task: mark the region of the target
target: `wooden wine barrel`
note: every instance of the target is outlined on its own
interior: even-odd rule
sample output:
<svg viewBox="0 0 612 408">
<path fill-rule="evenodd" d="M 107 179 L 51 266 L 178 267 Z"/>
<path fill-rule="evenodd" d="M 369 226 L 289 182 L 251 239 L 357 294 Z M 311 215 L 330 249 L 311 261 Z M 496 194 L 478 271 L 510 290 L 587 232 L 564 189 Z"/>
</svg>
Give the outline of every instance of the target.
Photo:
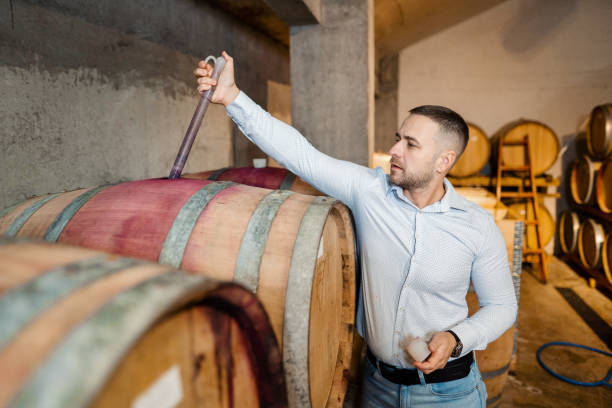
<svg viewBox="0 0 612 408">
<path fill-rule="evenodd" d="M 612 104 L 603 104 L 595 107 L 591 113 L 587 130 L 587 146 L 589 151 L 595 158 L 604 159 L 612 154 Z"/>
<path fill-rule="evenodd" d="M 598 171 L 595 183 L 595 189 L 596 201 L 601 211 L 608 213 L 612 213 L 612 157 L 601 163 L 601 166 Z"/>
<path fill-rule="evenodd" d="M 511 362 L 516 353 L 516 345 L 518 330 L 516 323 L 496 340 L 488 344 L 485 350 L 475 352 L 477 363 L 487 390 L 488 397 L 487 406 L 492 407 L 497 405 L 502 396 Z M 501 231 L 506 243 L 510 268 L 509 272 L 512 276 L 518 303 L 520 295 L 520 285 L 523 232 L 524 225 L 522 221 L 510 220 L 501 220 L 496 222 Z M 480 309 L 477 296 L 471 285 L 466 298 L 470 316 Z"/>
<path fill-rule="evenodd" d="M 323 195 L 323 194 L 286 169 L 275 167 L 256 168 L 252 167 L 241 167 L 239 168 L 225 168 L 184 175 L 181 177 L 196 179 L 218 181 L 231 181 L 242 184 L 258 187 L 274 189 L 288 190 L 304 194 L 313 195 Z"/>
<path fill-rule="evenodd" d="M 596 203 L 595 185 L 596 176 L 601 166 L 601 162 L 593 161 L 586 155 L 584 155 L 577 160 L 576 160 L 572 166 L 570 178 L 570 189 L 573 200 L 578 204 L 592 204 Z"/>
<path fill-rule="evenodd" d="M 273 158 L 268 157 L 269 168 L 252 168 L 248 167 L 238 168 L 228 168 L 192 174 L 183 177 L 199 179 L 222 180 L 231 181 L 251 186 L 275 189 L 289 189 L 303 194 L 316 195 L 322 195 L 322 193 L 312 187 L 281 166 L 273 159 Z M 359 369 L 360 361 L 354 361 L 359 355 L 363 343 L 359 341 L 359 336 L 354 332 L 354 339 L 353 350 L 351 359 L 354 360 L 349 364 L 350 368 L 345 374 L 347 383 L 355 384 L 361 380 Z M 383 153 L 375 153 L 373 155 L 373 163 L 375 167 L 381 166 L 388 175 L 390 169 L 390 155 Z M 357 248 L 355 248 L 356 259 L 355 264 L 357 268 L 359 267 L 358 254 Z"/>
<path fill-rule="evenodd" d="M 275 191 L 233 183 L 188 179 L 152 179 L 63 193 L 30 200 L 13 208 L 0 221 L 0 233 L 41 238 L 155 261 L 222 280 L 235 280 L 256 293 L 266 309 L 282 350 L 290 405 L 310 404 L 314 407 L 341 406 L 346 387 L 345 371 L 350 365 L 355 309 L 355 246 L 350 213 L 344 205 L 332 198 L 311 196 L 281 190 Z"/>
<path fill-rule="evenodd" d="M 372 163 L 371 168 L 374 168 L 381 167 L 386 174 L 390 174 L 390 165 L 391 155 L 386 153 L 378 152 L 374 152 L 372 158 Z"/>
<path fill-rule="evenodd" d="M 547 244 L 553 237 L 555 233 L 555 222 L 552 216 L 546 207 L 542 203 L 538 204 L 540 219 L 540 224 L 542 236 L 543 246 Z M 524 201 L 522 202 L 516 202 L 509 205 L 508 213 L 519 219 L 534 220 L 535 218 L 533 206 L 530 201 Z M 525 244 L 527 248 L 533 249 L 538 247 L 537 242 L 537 231 L 534 225 L 526 225 L 525 229 L 526 235 L 526 239 Z"/>
<path fill-rule="evenodd" d="M 560 216 L 559 227 L 559 240 L 562 252 L 566 254 L 571 254 L 575 252 L 577 248 L 578 236 L 580 225 L 578 214 L 572 211 L 563 211 Z"/>
<path fill-rule="evenodd" d="M 30 240 L 0 237 L 0 407 L 95 407 L 148 406 L 162 395 L 167 402 L 187 407 L 248 407 L 287 406 L 280 351 L 264 309 L 255 296 L 241 286 L 183 272 L 170 267 L 130 258 L 125 258 L 81 248 Z"/>
<path fill-rule="evenodd" d="M 465 177 L 477 174 L 486 164 L 490 160 L 491 149 L 490 142 L 487 136 L 481 128 L 474 124 L 468 123 L 469 133 L 468 143 L 464 151 L 449 173 L 450 176 L 457 177 Z"/>
<path fill-rule="evenodd" d="M 602 248 L 602 263 L 605 275 L 609 283 L 612 284 L 612 232 L 609 232 L 606 236 Z"/>
<path fill-rule="evenodd" d="M 493 136 L 491 141 L 493 152 L 494 166 L 497 166 L 497 162 L 499 137 L 504 137 L 504 142 L 517 142 L 523 140 L 525 135 L 529 135 L 532 154 L 532 162 L 531 164 L 535 174 L 542 174 L 552 166 L 556 160 L 559 150 L 559 142 L 557 137 L 553 130 L 549 127 L 540 122 L 528 120 L 520 120 L 511 123 L 505 126 Z M 513 166 L 523 166 L 527 165 L 527 155 L 525 145 L 510 145 L 504 147 L 502 165 Z"/>
<path fill-rule="evenodd" d="M 581 262 L 586 268 L 597 269 L 602 266 L 602 247 L 605 235 L 603 227 L 592 219 L 585 219 L 581 225 L 579 230 L 578 241 L 578 251 Z"/>
<path fill-rule="evenodd" d="M 495 220 L 500 220 L 505 218 L 508 212 L 508 207 L 502 203 L 498 201 L 495 195 L 486 189 L 481 187 L 456 187 L 455 190 L 459 195 L 477 204 L 493 215 Z"/>
</svg>

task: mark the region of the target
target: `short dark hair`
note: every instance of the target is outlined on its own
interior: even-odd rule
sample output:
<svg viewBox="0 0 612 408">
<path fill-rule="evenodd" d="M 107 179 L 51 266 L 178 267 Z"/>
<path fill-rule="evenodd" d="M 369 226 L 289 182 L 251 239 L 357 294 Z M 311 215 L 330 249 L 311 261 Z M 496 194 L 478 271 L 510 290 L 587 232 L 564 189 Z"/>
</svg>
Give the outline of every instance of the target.
<svg viewBox="0 0 612 408">
<path fill-rule="evenodd" d="M 468 127 L 464 119 L 456 112 L 446 107 L 434 105 L 421 105 L 410 110 L 410 114 L 417 114 L 427 117 L 437 123 L 443 132 L 454 134 L 458 137 L 461 147 L 461 152 L 456 152 L 458 157 L 464 151 L 467 144 L 468 143 L 469 133 Z"/>
</svg>

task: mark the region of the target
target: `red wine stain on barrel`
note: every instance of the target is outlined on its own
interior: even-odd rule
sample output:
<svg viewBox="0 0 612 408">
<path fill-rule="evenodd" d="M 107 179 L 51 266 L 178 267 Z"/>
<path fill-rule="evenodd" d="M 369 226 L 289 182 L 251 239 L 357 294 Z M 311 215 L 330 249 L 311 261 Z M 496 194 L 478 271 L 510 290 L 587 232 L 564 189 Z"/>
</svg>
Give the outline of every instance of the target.
<svg viewBox="0 0 612 408">
<path fill-rule="evenodd" d="M 236 321 L 249 352 L 247 353 L 251 367 L 255 375 L 258 393 L 259 406 L 269 408 L 284 408 L 288 406 L 285 381 L 282 364 L 282 359 L 276 338 L 265 311 L 254 295 L 247 291 L 239 290 L 234 286 L 227 284 L 220 287 L 215 296 L 210 296 L 204 301 L 207 306 L 226 312 Z M 211 320 L 211 325 L 215 334 L 217 366 L 223 360 L 222 345 L 217 345 L 217 342 L 225 342 L 231 344 L 222 330 L 227 330 L 229 321 L 224 322 L 219 319 L 215 321 Z M 231 360 L 232 368 L 233 370 L 233 360 Z M 218 371 L 218 377 L 222 376 Z M 233 398 L 229 401 L 233 404 Z"/>
<path fill-rule="evenodd" d="M 228 406 L 233 408 L 233 357 L 231 347 L 232 343 L 231 324 L 231 318 L 222 313 L 211 313 L 210 315 L 213 332 L 215 347 L 215 360 L 217 368 L 217 375 L 219 387 L 219 396 L 223 395 L 222 378 L 222 374 L 225 373 L 225 380 L 227 384 Z"/>
<path fill-rule="evenodd" d="M 193 371 L 192 382 L 195 382 L 199 373 L 200 372 L 202 363 L 205 357 L 203 353 L 198 353 L 195 357 L 193 361 Z"/>
</svg>

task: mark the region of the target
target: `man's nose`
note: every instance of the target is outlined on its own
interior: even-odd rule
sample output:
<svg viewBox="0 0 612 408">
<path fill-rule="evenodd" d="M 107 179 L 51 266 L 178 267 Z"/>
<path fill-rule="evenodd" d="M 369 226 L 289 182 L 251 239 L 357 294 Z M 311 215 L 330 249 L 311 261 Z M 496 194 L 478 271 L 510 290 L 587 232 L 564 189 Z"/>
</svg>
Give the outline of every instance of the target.
<svg viewBox="0 0 612 408">
<path fill-rule="evenodd" d="M 398 152 L 399 146 L 398 146 L 400 142 L 399 141 L 392 145 L 388 152 L 392 157 L 396 157 L 398 156 Z"/>
</svg>

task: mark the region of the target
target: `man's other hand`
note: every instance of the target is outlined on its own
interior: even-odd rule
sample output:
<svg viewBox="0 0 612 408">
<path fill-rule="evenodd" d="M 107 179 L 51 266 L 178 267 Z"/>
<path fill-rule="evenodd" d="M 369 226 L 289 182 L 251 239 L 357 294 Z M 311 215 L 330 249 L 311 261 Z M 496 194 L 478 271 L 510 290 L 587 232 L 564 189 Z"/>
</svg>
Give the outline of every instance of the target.
<svg viewBox="0 0 612 408">
<path fill-rule="evenodd" d="M 414 366 L 425 374 L 429 374 L 434 371 L 445 367 L 456 345 L 456 341 L 452 334 L 445 332 L 436 332 L 432 337 L 428 344 L 429 349 L 431 353 L 427 359 L 421 362 L 413 362 Z"/>
<path fill-rule="evenodd" d="M 214 103 L 220 103 L 226 106 L 232 103 L 237 96 L 239 92 L 234 79 L 234 69 L 233 58 L 223 50 L 222 55 L 225 60 L 225 65 L 217 82 L 211 78 L 213 67 L 204 61 L 200 61 L 194 73 L 197 78 L 198 87 L 197 88 L 200 94 L 216 85 L 215 91 L 210 100 Z"/>
</svg>

